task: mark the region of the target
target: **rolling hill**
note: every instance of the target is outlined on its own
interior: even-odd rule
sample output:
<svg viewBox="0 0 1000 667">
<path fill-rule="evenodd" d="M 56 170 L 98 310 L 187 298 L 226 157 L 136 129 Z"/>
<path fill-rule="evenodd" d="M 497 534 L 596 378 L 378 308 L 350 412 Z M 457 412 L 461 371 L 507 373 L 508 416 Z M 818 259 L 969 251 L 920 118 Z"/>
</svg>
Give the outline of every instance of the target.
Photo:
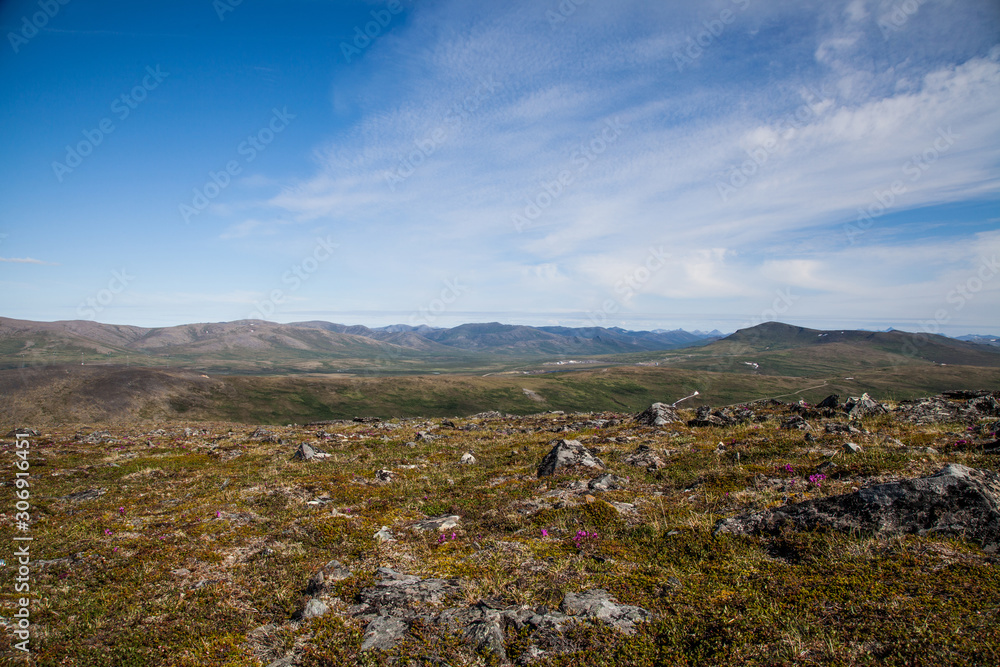
<svg viewBox="0 0 1000 667">
<path fill-rule="evenodd" d="M 195 324 L 159 328 L 107 325 L 87 321 L 37 322 L 0 318 L 0 368 L 67 363 L 120 363 L 159 367 L 184 367 L 221 372 L 318 372 L 411 371 L 441 372 L 463 368 L 493 368 L 498 361 L 528 358 L 558 358 L 663 350 L 706 342 L 712 339 L 685 332 L 635 332 L 598 328 L 576 329 L 554 327 L 549 329 L 498 324 L 469 324 L 449 329 L 397 326 L 378 329 L 316 321 L 287 324 L 248 320 L 232 322 Z"/>
</svg>

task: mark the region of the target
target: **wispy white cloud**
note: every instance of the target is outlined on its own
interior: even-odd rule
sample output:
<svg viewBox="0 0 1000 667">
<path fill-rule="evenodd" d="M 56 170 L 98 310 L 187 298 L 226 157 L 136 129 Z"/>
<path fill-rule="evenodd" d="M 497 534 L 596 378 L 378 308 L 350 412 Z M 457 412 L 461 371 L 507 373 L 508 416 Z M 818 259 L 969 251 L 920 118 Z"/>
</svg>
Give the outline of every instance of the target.
<svg viewBox="0 0 1000 667">
<path fill-rule="evenodd" d="M 589 3 L 560 25 L 550 25 L 540 4 L 488 8 L 479 18 L 448 2 L 417 9 L 408 26 L 375 44 L 360 67 L 370 68 L 371 82 L 357 94 L 361 120 L 316 151 L 316 174 L 280 191 L 255 213 L 260 220 L 272 214 L 331 225 L 349 247 L 370 248 L 386 259 L 366 285 L 386 308 L 409 309 L 399 285 L 422 279 L 422 267 L 433 266 L 442 274 L 476 276 L 479 284 L 469 307 L 497 311 L 525 307 L 551 312 L 555 303 L 581 311 L 607 295 L 652 244 L 668 248 L 671 258 L 623 308 L 675 310 L 677 301 L 704 300 L 718 310 L 755 308 L 783 286 L 809 294 L 809 311 L 916 316 L 974 260 L 960 249 L 969 237 L 892 245 L 882 233 L 900 222 L 880 214 L 853 245 L 843 229 L 897 185 L 888 214 L 1000 195 L 1000 125 L 1000 49 L 989 49 L 990 18 L 958 40 L 967 17 L 987 10 L 928 2 L 904 27 L 887 36 L 877 22 L 894 8 L 892 3 L 855 0 L 816 10 L 791 2 L 751 4 L 707 46 L 689 71 L 679 73 L 673 55 L 733 2 L 655 7 L 638 1 L 613 10 Z M 511 219 L 534 203 L 540 213 L 519 233 Z M 226 231 L 227 238 L 253 233 L 259 224 L 249 219 Z M 608 121 L 626 126 L 613 142 L 600 140 Z M 796 40 L 786 45 L 766 32 L 784 24 Z M 361 268 L 366 261 L 348 257 L 343 263 Z M 389 174 L 407 174 L 391 188 Z"/>
<path fill-rule="evenodd" d="M 60 264 L 40 260 L 28 257 L 24 258 L 8 258 L 0 257 L 0 262 L 12 263 L 31 264 L 53 266 L 57 266 Z"/>
</svg>

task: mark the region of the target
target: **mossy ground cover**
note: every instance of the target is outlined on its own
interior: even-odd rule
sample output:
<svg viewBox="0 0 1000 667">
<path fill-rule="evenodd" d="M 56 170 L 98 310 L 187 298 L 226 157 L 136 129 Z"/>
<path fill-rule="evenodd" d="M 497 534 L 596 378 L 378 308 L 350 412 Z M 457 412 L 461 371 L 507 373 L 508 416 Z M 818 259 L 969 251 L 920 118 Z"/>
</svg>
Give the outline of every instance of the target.
<svg viewBox="0 0 1000 667">
<path fill-rule="evenodd" d="M 273 427 L 265 434 L 251 426 L 215 422 L 133 427 L 85 425 L 49 429 L 31 440 L 32 665 L 262 667 L 291 652 L 308 667 L 359 664 L 491 664 L 458 637 L 416 625 L 401 645 L 389 653 L 360 652 L 362 629 L 344 612 L 381 565 L 425 577 L 462 578 L 466 603 L 492 597 L 508 604 L 557 607 L 566 592 L 604 587 L 622 603 L 642 606 L 655 616 L 630 637 L 592 623 L 568 631 L 579 650 L 542 657 L 546 665 L 827 665 L 1000 665 L 1000 579 L 996 556 L 962 540 L 791 532 L 777 538 L 712 536 L 715 521 L 734 514 L 839 493 L 886 480 L 932 474 L 949 462 L 996 470 L 998 458 L 984 453 L 964 424 L 908 425 L 885 416 L 864 422 L 865 434 L 849 436 L 864 452 L 843 454 L 844 434 L 825 434 L 816 420 L 815 441 L 778 425 L 790 412 L 778 406 L 758 410 L 759 421 L 731 428 L 640 427 L 626 414 L 543 414 L 525 417 L 416 420 Z M 622 490 L 576 493 L 570 485 L 594 475 L 568 474 L 539 479 L 535 470 L 555 438 L 578 438 L 603 459 L 609 471 L 628 479 Z M 344 605 L 315 620 L 296 621 L 311 573 L 335 559 L 355 573 L 334 587 Z M 4 545 L 13 544 L 13 467 L 0 490 Z M 631 467 L 624 459 L 641 443 L 658 451 L 667 465 L 658 471 Z M 460 515 L 460 526 L 439 534 L 413 531 L 415 520 L 444 514 Z M 10 576 L 5 576 L 0 614 L 10 623 L 16 598 Z M 291 456 L 303 441 L 331 456 L 302 462 Z M 528 639 L 509 632 L 508 653 L 515 656 Z M 0 647 L 3 659 L 20 664 L 11 642 Z M 382 543 L 372 537 L 385 525 L 397 539 Z M 809 481 L 819 465 L 832 460 L 825 479 Z M 109 434 L 91 445 L 83 438 L 102 429 Z M 474 466 L 458 463 L 467 450 L 477 457 Z M 377 481 L 378 470 L 393 470 L 391 482 Z M 97 498 L 77 499 L 72 493 L 99 490 Z M 13 461 L 10 437 L 1 454 Z"/>
</svg>

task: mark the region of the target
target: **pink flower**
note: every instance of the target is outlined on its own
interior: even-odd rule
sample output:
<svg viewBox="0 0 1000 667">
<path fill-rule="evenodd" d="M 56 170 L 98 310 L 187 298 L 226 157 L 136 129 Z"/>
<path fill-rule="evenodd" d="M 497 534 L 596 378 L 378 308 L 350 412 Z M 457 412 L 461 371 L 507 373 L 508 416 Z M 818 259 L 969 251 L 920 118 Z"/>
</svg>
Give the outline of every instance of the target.
<svg viewBox="0 0 1000 667">
<path fill-rule="evenodd" d="M 547 530 L 546 529 L 542 529 L 541 531 L 542 537 L 548 537 L 549 535 Z"/>
<path fill-rule="evenodd" d="M 104 528 L 104 533 L 108 536 L 112 535 L 112 531 L 111 530 L 106 528 L 105 530 Z"/>
<path fill-rule="evenodd" d="M 221 518 L 221 511 L 217 510 L 216 514 L 216 518 Z"/>
</svg>

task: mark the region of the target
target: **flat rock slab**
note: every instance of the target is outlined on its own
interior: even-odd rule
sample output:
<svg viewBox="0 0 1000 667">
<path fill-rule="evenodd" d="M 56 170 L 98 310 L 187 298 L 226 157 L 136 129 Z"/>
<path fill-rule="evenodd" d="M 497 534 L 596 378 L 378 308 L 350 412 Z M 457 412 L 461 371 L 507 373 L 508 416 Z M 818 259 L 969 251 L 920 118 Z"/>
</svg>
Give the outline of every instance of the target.
<svg viewBox="0 0 1000 667">
<path fill-rule="evenodd" d="M 413 528 L 419 531 L 425 532 L 434 531 L 442 531 L 454 528 L 458 526 L 460 521 L 460 516 L 456 515 L 442 515 L 444 516 L 433 517 L 413 523 Z"/>
<path fill-rule="evenodd" d="M 389 650 L 403 640 L 415 621 L 461 635 L 478 651 L 494 654 L 503 665 L 510 662 L 504 642 L 507 630 L 530 635 L 530 648 L 518 659 L 522 661 L 573 648 L 564 637 L 565 627 L 582 621 L 599 620 L 626 634 L 634 633 L 636 624 L 651 619 L 651 613 L 639 607 L 619 604 L 603 589 L 566 594 L 559 610 L 504 604 L 498 600 L 488 599 L 471 604 L 461 604 L 466 585 L 459 579 L 422 578 L 379 567 L 380 580 L 373 586 L 361 590 L 358 603 L 348 608 L 348 614 L 366 624 L 362 641 L 362 650 Z M 314 612 L 322 607 L 314 603 Z"/>
<path fill-rule="evenodd" d="M 595 589 L 582 593 L 566 593 L 560 609 L 569 616 L 581 616 L 601 620 L 611 625 L 626 634 L 631 634 L 635 629 L 635 623 L 647 621 L 650 616 L 649 612 L 639 607 L 619 604 L 603 589 Z"/>
<path fill-rule="evenodd" d="M 956 536 L 980 543 L 986 551 L 995 552 L 1000 544 L 1000 476 L 995 472 L 970 468 L 959 464 L 950 464 L 932 476 L 870 486 L 853 493 L 788 505 L 763 512 L 741 515 L 721 520 L 715 526 L 715 534 L 777 534 L 786 529 L 801 531 L 824 529 L 846 532 L 855 531 L 887 535 L 907 534 Z"/>
</svg>

